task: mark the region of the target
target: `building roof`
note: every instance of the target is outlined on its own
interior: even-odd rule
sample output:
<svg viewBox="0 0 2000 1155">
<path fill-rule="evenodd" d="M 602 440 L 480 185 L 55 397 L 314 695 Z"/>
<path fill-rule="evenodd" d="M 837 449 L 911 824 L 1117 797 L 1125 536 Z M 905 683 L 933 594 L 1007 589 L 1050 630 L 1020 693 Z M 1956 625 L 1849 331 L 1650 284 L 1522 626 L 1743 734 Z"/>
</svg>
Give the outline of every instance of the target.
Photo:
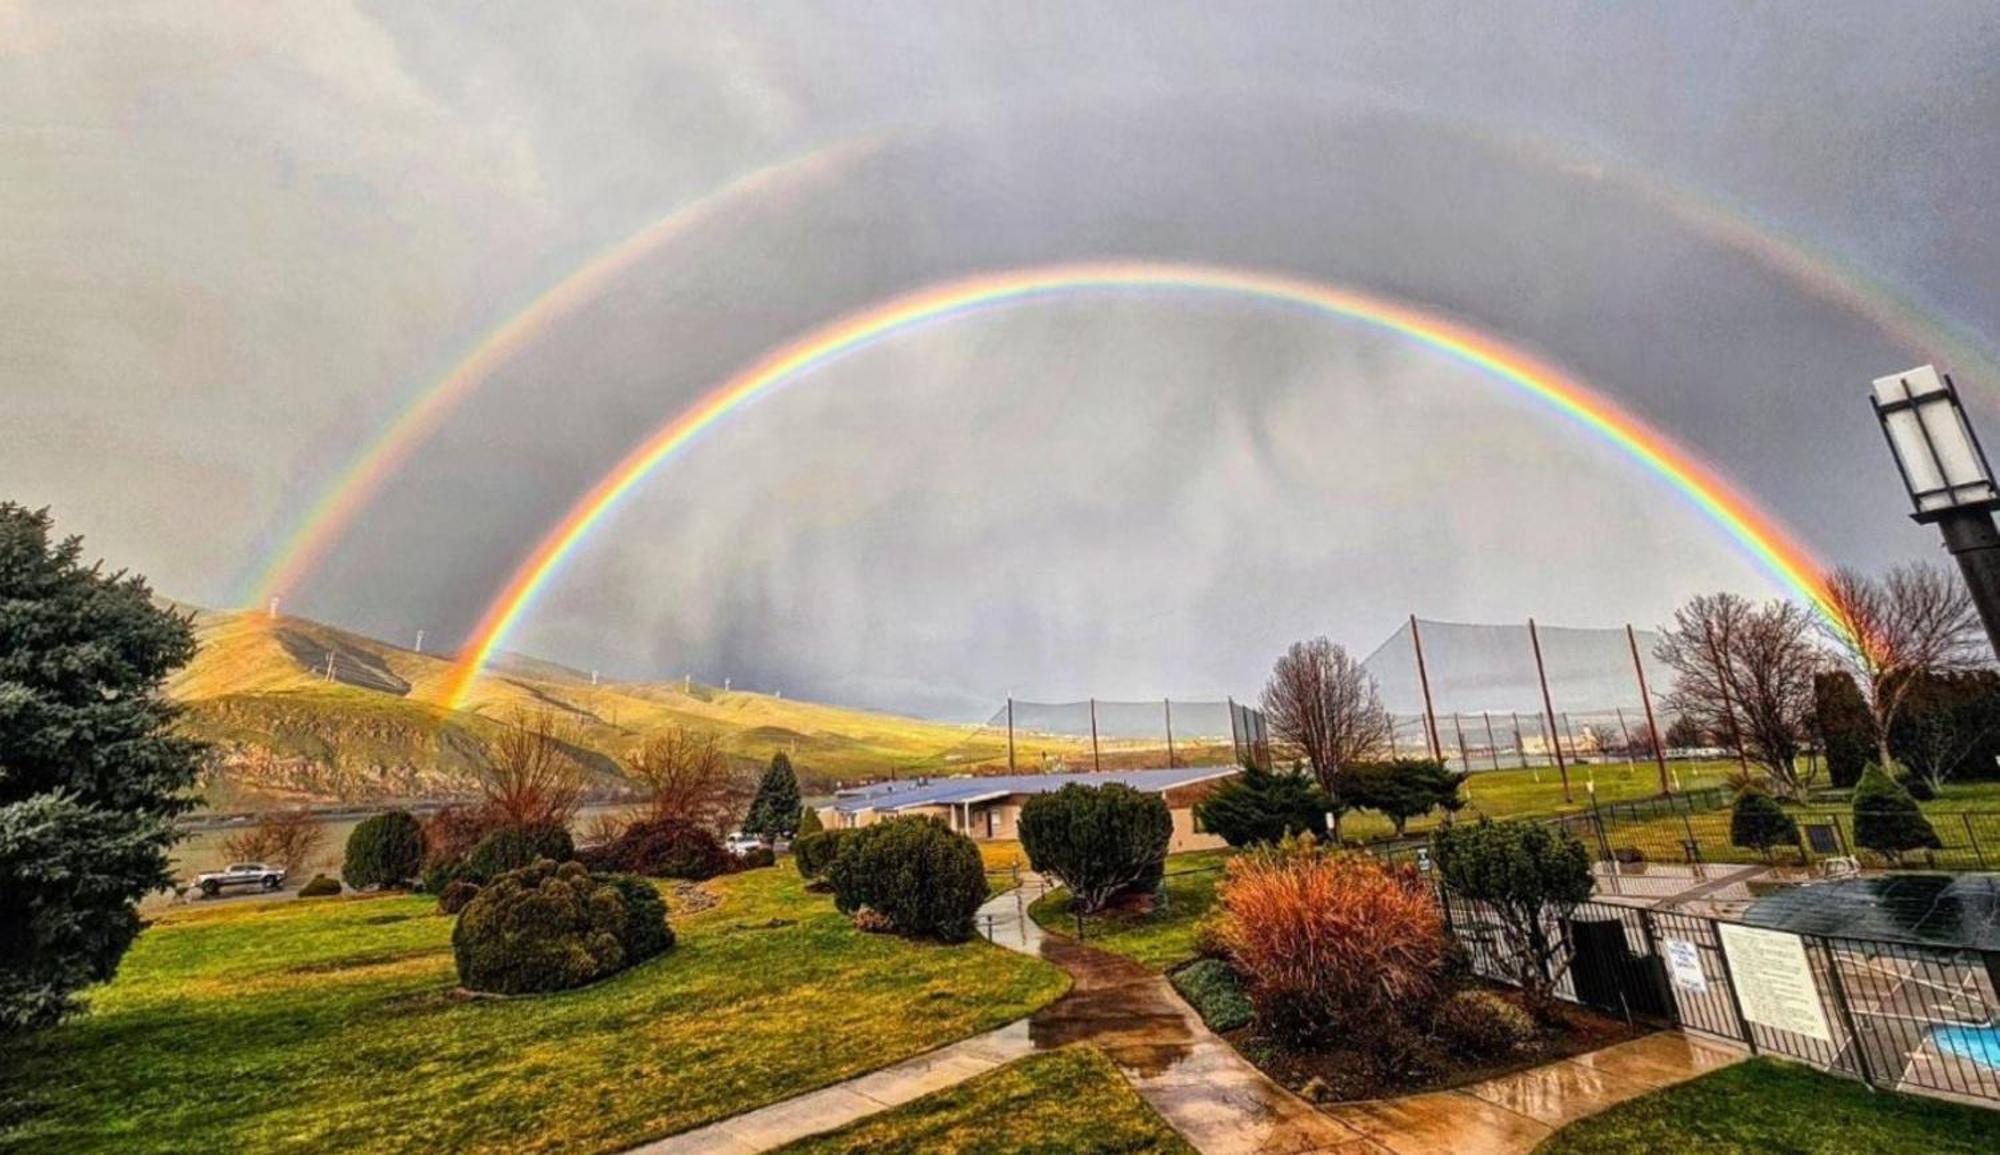
<svg viewBox="0 0 2000 1155">
<path fill-rule="evenodd" d="M 832 808 L 845 814 L 870 810 L 893 811 L 915 807 L 953 805 L 991 801 L 1011 795 L 1047 793 L 1073 783 L 1092 787 L 1116 782 L 1146 793 L 1163 793 L 1167 790 L 1238 773 L 1236 766 L 1214 765 L 1168 769 L 935 778 L 879 784 L 837 792 Z"/>
</svg>

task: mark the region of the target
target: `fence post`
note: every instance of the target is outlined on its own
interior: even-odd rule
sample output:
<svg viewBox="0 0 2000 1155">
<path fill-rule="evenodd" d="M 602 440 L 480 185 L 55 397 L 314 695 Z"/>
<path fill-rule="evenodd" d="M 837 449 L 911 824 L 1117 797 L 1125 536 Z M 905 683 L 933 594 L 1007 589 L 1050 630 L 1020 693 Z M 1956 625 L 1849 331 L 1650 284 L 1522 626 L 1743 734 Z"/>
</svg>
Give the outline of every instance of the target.
<svg viewBox="0 0 2000 1155">
<path fill-rule="evenodd" d="M 1726 949 L 1719 931 L 1719 920 L 1709 918 L 1704 920 L 1708 923 L 1710 934 L 1715 943 L 1725 985 L 1736 1020 L 1742 1031 L 1743 1040 L 1747 1045 L 1753 1057 L 1760 1053 L 1754 1035 L 1754 1028 L 1743 1012 Z"/>
<path fill-rule="evenodd" d="M 1840 974 L 1839 964 L 1828 939 L 1821 937 L 1818 941 L 1831 980 L 1835 1004 L 1853 1047 L 1860 1076 L 1863 1082 L 1872 1089 L 1876 1084 L 1867 1052 L 1866 1043 L 1859 1031 L 1849 1006 Z"/>
<path fill-rule="evenodd" d="M 1637 911 L 1650 964 L 1662 962 L 1654 929 L 1652 912 L 1644 907 Z M 1678 996 L 1674 994 L 1671 980 L 1663 976 L 1658 968 L 1649 965 L 1647 972 L 1649 978 L 1665 985 L 1666 1003 L 1671 1020 L 1676 1027 L 1684 1021 L 1680 1011 Z"/>
<path fill-rule="evenodd" d="M 1974 850 L 1980 870 L 1985 870 L 1987 865 L 1975 832 L 1971 814 L 1967 812 L 1962 812 L 1961 816 L 1968 835 L 1968 839 Z"/>
</svg>

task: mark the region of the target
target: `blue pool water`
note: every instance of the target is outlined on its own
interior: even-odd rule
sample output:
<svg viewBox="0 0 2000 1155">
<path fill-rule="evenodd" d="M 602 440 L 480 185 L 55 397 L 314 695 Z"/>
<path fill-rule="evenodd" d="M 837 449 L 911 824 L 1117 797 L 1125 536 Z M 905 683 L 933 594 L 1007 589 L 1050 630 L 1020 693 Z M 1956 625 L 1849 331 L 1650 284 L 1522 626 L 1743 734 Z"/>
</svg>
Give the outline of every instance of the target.
<svg viewBox="0 0 2000 1155">
<path fill-rule="evenodd" d="M 1932 1038 L 1942 1052 L 1968 1058 L 1984 1066 L 2000 1070 L 2000 1027 L 1986 1026 L 1951 1026 L 1935 1028 Z"/>
</svg>

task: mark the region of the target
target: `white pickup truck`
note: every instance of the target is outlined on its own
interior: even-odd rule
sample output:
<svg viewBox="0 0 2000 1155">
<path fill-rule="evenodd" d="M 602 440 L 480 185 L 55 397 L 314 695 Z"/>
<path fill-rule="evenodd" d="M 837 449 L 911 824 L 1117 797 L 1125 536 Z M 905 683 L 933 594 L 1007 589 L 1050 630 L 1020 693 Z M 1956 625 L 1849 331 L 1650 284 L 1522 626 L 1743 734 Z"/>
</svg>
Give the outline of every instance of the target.
<svg viewBox="0 0 2000 1155">
<path fill-rule="evenodd" d="M 255 886 L 267 891 L 277 890 L 287 876 L 284 869 L 260 863 L 235 863 L 220 871 L 206 872 L 197 875 L 193 883 L 205 896 L 214 897 L 226 888 L 239 888 Z"/>
</svg>

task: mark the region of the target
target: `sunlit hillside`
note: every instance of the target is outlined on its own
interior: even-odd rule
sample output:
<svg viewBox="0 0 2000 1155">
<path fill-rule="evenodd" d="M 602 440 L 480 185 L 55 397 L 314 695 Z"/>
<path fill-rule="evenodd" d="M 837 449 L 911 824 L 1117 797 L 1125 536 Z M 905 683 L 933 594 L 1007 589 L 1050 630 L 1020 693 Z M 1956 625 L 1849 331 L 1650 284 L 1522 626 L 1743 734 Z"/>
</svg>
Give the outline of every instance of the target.
<svg viewBox="0 0 2000 1155">
<path fill-rule="evenodd" d="M 254 613 L 195 610 L 198 658 L 169 684 L 171 693 L 187 706 L 186 729 L 217 744 L 219 769 L 206 793 L 212 806 L 245 806 L 271 801 L 333 801 L 442 796 L 466 790 L 496 730 L 527 711 L 556 709 L 573 725 L 600 788 L 618 788 L 616 755 L 654 733 L 676 724 L 717 735 L 724 749 L 749 763 L 785 750 L 809 786 L 895 774 L 954 772 L 1005 762 L 1005 735 L 984 730 L 686 683 L 592 683 L 588 673 L 522 656 L 506 658 L 476 685 L 470 708 L 451 712 L 437 705 L 451 664 L 448 657 L 422 653 L 307 620 Z"/>
</svg>

